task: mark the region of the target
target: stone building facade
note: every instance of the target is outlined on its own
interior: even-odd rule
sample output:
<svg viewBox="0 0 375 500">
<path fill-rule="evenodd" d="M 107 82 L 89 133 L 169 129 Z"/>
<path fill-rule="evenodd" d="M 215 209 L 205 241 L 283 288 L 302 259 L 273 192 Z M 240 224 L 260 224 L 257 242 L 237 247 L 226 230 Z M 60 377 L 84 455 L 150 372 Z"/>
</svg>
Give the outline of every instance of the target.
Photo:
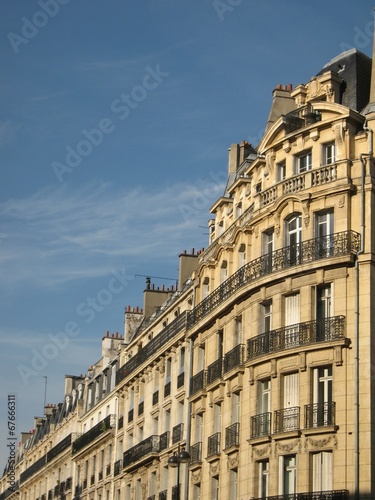
<svg viewBox="0 0 375 500">
<path fill-rule="evenodd" d="M 45 500 L 55 498 L 70 500 L 260 499 L 269 498 L 340 499 L 375 498 L 374 430 L 375 414 L 373 382 L 375 344 L 372 340 L 375 305 L 374 253 L 375 236 L 373 131 L 375 127 L 375 74 L 371 59 L 354 49 L 337 56 L 304 86 L 278 85 L 274 91 L 265 134 L 256 148 L 245 142 L 230 145 L 227 186 L 212 208 L 207 249 L 180 254 L 178 287 L 156 289 L 147 281 L 143 308 L 126 308 L 124 336 L 106 334 L 102 341 L 102 359 L 83 377 L 67 377 L 64 403 L 46 410 L 46 415 L 37 421 L 33 434 L 23 436 L 15 464 L 17 482 L 12 493 L 7 486 L 7 469 L 0 483 L 0 499 Z M 189 452 L 189 462 L 182 463 L 183 451 Z"/>
</svg>

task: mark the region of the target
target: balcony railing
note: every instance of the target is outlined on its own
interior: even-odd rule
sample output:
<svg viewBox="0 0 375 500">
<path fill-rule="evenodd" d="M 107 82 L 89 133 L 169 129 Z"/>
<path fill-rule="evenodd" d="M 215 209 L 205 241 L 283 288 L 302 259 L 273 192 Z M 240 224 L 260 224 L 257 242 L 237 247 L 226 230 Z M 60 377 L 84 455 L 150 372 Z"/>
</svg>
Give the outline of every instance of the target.
<svg viewBox="0 0 375 500">
<path fill-rule="evenodd" d="M 159 500 L 167 500 L 167 490 L 162 490 L 164 491 L 159 492 Z"/>
<path fill-rule="evenodd" d="M 114 465 L 114 476 L 116 476 L 120 474 L 122 467 L 122 459 L 120 459 L 116 461 Z"/>
<path fill-rule="evenodd" d="M 324 342 L 328 342 L 345 338 L 345 316 L 336 316 L 321 320 L 315 320 L 287 326 L 264 333 L 247 340 L 247 359 L 250 360 L 260 356 L 301 346 Z"/>
<path fill-rule="evenodd" d="M 225 449 L 231 448 L 231 447 L 240 445 L 239 444 L 239 428 L 240 424 L 238 422 L 233 424 L 225 429 Z"/>
<path fill-rule="evenodd" d="M 152 495 L 147 497 L 147 500 L 155 500 L 155 494 Z"/>
<path fill-rule="evenodd" d="M 160 435 L 160 451 L 162 451 L 168 448 L 169 446 L 169 431 L 167 431 Z"/>
<path fill-rule="evenodd" d="M 206 370 L 202 370 L 191 378 L 190 383 L 190 396 L 194 395 L 195 394 L 201 390 L 205 390 L 207 383 L 207 374 Z"/>
<path fill-rule="evenodd" d="M 271 415 L 270 411 L 265 413 L 259 414 L 251 417 L 250 425 L 251 431 L 250 438 L 254 438 L 271 435 Z"/>
<path fill-rule="evenodd" d="M 321 120 L 321 114 L 319 111 L 315 111 L 311 105 L 312 104 L 307 105 L 299 108 L 290 112 L 285 115 L 285 123 L 286 133 L 290 133 L 313 124 Z"/>
<path fill-rule="evenodd" d="M 180 494 L 179 496 L 180 490 L 179 492 L 180 485 L 175 485 L 173 486 L 172 487 L 172 500 L 180 500 Z"/>
<path fill-rule="evenodd" d="M 139 351 L 116 371 L 116 385 L 120 383 L 124 378 L 136 370 L 142 364 L 146 362 L 170 340 L 180 332 L 185 330 L 186 326 L 186 314 L 182 314 L 179 316 L 163 329 L 161 333 L 157 335 L 152 339 Z"/>
<path fill-rule="evenodd" d="M 207 371 L 207 384 L 210 384 L 216 380 L 221 379 L 222 375 L 222 371 L 223 363 L 222 358 L 218 359 L 208 366 Z"/>
<path fill-rule="evenodd" d="M 222 433 L 218 432 L 208 437 L 207 454 L 208 458 L 214 455 L 220 454 L 220 448 L 221 434 Z"/>
<path fill-rule="evenodd" d="M 22 483 L 25 481 L 34 474 L 43 468 L 46 464 L 46 454 L 39 459 L 31 465 L 25 471 L 20 474 L 20 483 Z"/>
<path fill-rule="evenodd" d="M 176 444 L 177 443 L 183 439 L 183 423 L 181 423 L 173 427 L 172 432 L 172 444 Z"/>
<path fill-rule="evenodd" d="M 275 411 L 275 424 L 274 433 L 282 433 L 291 431 L 295 431 L 300 429 L 300 407 L 292 407 L 290 408 L 281 409 Z"/>
<path fill-rule="evenodd" d="M 197 305 L 194 309 L 187 313 L 187 327 L 190 328 L 204 317 L 208 315 L 217 307 L 226 300 L 230 298 L 236 291 L 249 284 L 269 274 L 296 266 L 328 258 L 353 255 L 360 249 L 360 235 L 353 231 L 345 231 L 339 233 L 333 234 L 323 238 L 317 238 L 305 241 L 297 245 L 285 247 L 266 255 L 260 257 L 244 265 Z"/>
<path fill-rule="evenodd" d="M 184 380 L 185 376 L 184 378 L 185 373 L 183 372 L 179 374 L 177 378 L 177 389 L 178 389 L 184 386 Z"/>
<path fill-rule="evenodd" d="M 46 457 L 47 462 L 49 462 L 65 450 L 70 447 L 72 440 L 72 434 L 69 434 L 68 436 L 61 441 L 55 446 L 50 450 L 47 452 Z"/>
<path fill-rule="evenodd" d="M 111 428 L 111 420 L 114 420 L 114 415 L 109 415 L 101 421 L 88 431 L 80 436 L 73 442 L 72 451 L 74 454 L 80 450 L 99 436 Z"/>
<path fill-rule="evenodd" d="M 196 443 L 190 447 L 190 464 L 198 463 L 202 461 L 202 442 L 198 442 Z"/>
<path fill-rule="evenodd" d="M 124 468 L 145 457 L 149 455 L 153 456 L 153 454 L 159 453 L 160 447 L 159 445 L 160 439 L 158 435 L 152 435 L 128 450 L 125 451 L 123 455 L 123 466 Z"/>
<path fill-rule="evenodd" d="M 254 499 L 255 500 L 349 500 L 349 490 L 327 490 L 329 491 L 308 492 L 289 494 L 270 496 Z"/>
<path fill-rule="evenodd" d="M 335 426 L 335 402 L 324 402 L 326 403 L 309 404 L 305 406 L 305 429 L 314 428 L 328 426 Z"/>
<path fill-rule="evenodd" d="M 235 368 L 238 368 L 243 363 L 244 359 L 244 355 L 245 347 L 243 344 L 239 344 L 230 351 L 224 355 L 224 373 L 226 373 Z"/>
</svg>

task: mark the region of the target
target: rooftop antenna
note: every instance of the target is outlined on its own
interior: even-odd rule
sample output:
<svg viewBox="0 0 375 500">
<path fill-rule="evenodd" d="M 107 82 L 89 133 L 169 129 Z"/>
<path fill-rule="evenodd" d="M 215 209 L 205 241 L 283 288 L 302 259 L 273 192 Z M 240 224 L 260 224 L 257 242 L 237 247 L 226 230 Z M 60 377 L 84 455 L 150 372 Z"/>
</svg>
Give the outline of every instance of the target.
<svg viewBox="0 0 375 500">
<path fill-rule="evenodd" d="M 155 279 L 159 279 L 173 281 L 176 283 L 176 288 L 178 284 L 178 282 L 179 281 L 174 278 L 170 278 L 157 276 L 145 275 L 139 274 L 135 274 L 135 277 L 145 277 L 146 279 L 146 289 L 150 289 L 151 282 L 151 278 Z"/>
</svg>

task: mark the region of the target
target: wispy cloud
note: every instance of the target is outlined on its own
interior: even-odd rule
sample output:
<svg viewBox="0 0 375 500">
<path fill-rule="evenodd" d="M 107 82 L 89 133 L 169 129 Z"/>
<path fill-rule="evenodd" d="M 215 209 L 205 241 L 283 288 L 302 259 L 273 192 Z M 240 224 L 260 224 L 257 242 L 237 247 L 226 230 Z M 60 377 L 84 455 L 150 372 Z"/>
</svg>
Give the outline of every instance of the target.
<svg viewBox="0 0 375 500">
<path fill-rule="evenodd" d="M 126 262 L 134 266 L 146 261 L 170 258 L 192 243 L 199 232 L 197 228 L 206 220 L 208 209 L 216 197 L 222 193 L 223 184 L 213 179 L 202 180 L 195 183 L 180 182 L 166 186 L 154 192 L 137 188 L 130 190 L 126 187 L 117 190 L 110 184 L 91 185 L 74 191 L 68 186 L 44 189 L 27 198 L 8 200 L 0 205 L 0 212 L 8 237 L 4 240 L 0 261 L 3 266 L 6 278 L 15 286 L 31 280 L 39 286 L 50 287 L 80 279 L 107 275 L 110 270 Z"/>
</svg>

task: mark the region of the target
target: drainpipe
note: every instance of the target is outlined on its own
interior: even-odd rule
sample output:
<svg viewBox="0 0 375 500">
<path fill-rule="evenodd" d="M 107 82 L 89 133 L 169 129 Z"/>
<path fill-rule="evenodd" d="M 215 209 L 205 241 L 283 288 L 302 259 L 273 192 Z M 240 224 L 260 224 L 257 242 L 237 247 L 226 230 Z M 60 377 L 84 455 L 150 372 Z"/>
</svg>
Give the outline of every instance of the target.
<svg viewBox="0 0 375 500">
<path fill-rule="evenodd" d="M 361 186 L 361 237 L 360 250 L 357 252 L 355 262 L 355 399 L 354 403 L 355 411 L 355 500 L 359 500 L 359 417 L 359 336 L 359 265 L 358 256 L 364 253 L 365 229 L 365 189 L 366 161 L 365 156 L 371 160 L 373 156 L 373 132 L 365 122 L 364 130 L 369 133 L 369 153 L 365 155 L 361 153 L 359 158 L 362 165 Z"/>
</svg>

